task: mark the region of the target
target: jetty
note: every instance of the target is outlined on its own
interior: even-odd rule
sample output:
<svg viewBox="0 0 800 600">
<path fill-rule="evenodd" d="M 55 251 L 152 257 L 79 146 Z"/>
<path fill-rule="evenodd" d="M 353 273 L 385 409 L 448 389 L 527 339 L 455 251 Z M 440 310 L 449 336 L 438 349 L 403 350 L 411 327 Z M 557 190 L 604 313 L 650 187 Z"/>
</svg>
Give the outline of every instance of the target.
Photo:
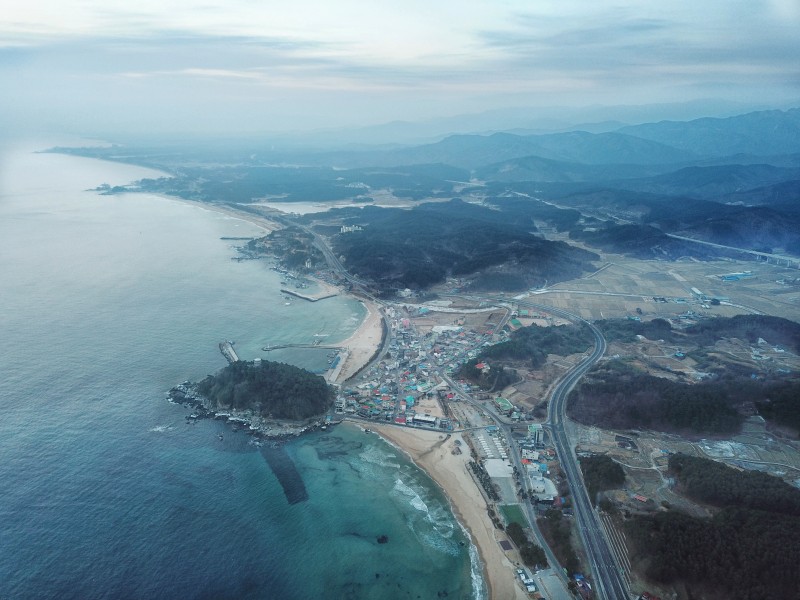
<svg viewBox="0 0 800 600">
<path fill-rule="evenodd" d="M 298 292 L 285 288 L 281 288 L 281 292 L 310 302 L 315 302 L 339 295 L 336 293 L 327 293 L 320 295 L 311 296 L 302 294 Z"/>
<path fill-rule="evenodd" d="M 219 347 L 220 351 L 229 363 L 233 363 L 240 360 L 238 356 L 233 347 L 234 342 L 230 341 L 224 341 L 219 343 Z"/>
<path fill-rule="evenodd" d="M 304 344 L 306 343 L 297 343 L 295 344 L 282 344 L 270 345 L 262 347 L 262 352 L 268 352 L 274 350 L 293 348 L 325 349 L 334 350 L 342 349 L 340 345 L 325 345 L 318 343 Z"/>
</svg>

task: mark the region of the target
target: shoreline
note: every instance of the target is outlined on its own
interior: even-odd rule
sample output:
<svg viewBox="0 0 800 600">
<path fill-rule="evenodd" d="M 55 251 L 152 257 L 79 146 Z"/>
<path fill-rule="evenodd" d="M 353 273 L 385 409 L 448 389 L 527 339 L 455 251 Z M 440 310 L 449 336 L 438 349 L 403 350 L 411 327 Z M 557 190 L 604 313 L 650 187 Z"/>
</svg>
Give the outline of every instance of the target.
<svg viewBox="0 0 800 600">
<path fill-rule="evenodd" d="M 367 310 L 367 314 L 353 333 L 346 339 L 332 344 L 346 350 L 347 354 L 336 377 L 335 382 L 341 384 L 356 374 L 365 367 L 380 348 L 383 338 L 382 316 L 378 307 L 372 302 L 356 297 Z"/>
<path fill-rule="evenodd" d="M 343 287 L 334 285 L 311 274 L 305 274 L 304 277 L 313 280 L 321 291 L 314 295 L 318 301 L 324 299 L 318 295 L 326 297 L 337 295 L 358 300 L 367 309 L 367 314 L 352 334 L 344 340 L 330 344 L 348 351 L 346 356 L 333 383 L 341 384 L 365 367 L 380 347 L 382 341 L 383 329 L 381 324 L 382 318 L 376 304 L 348 293 Z M 282 228 L 283 226 L 267 217 L 258 215 L 242 210 L 238 210 L 233 206 L 208 203 L 162 194 L 152 194 L 152 195 L 176 201 L 247 222 L 263 229 L 268 233 Z M 129 192 L 133 193 L 150 193 L 148 192 Z M 293 295 L 303 297 L 294 292 Z"/>
<path fill-rule="evenodd" d="M 460 433 L 447 439 L 449 443 L 439 443 L 441 433 L 375 424 L 372 428 L 387 442 L 404 454 L 438 486 L 447 499 L 455 519 L 467 534 L 477 553 L 483 586 L 482 599 L 505 598 L 522 600 L 530 597 L 516 585 L 514 565 L 499 545 L 496 530 L 487 515 L 487 505 L 480 490 L 468 471 L 469 451 L 458 455 L 451 454 L 452 440 L 461 438 Z M 379 307 L 374 303 L 347 293 L 342 287 L 333 285 L 312 275 L 307 275 L 325 291 L 334 290 L 340 295 L 359 300 L 366 309 L 367 314 L 352 334 L 344 340 L 333 344 L 345 350 L 346 354 L 335 378 L 335 383 L 342 383 L 363 369 L 381 346 L 383 332 L 382 318 Z M 245 211 L 239 211 L 230 206 L 220 206 L 164 195 L 164 197 L 247 222 L 270 232 L 282 226 L 266 217 L 261 217 Z M 288 437 L 301 432 L 284 430 L 269 432 L 276 437 Z M 262 429 L 260 434 L 273 437 Z M 465 451 L 468 447 L 462 443 L 462 447 Z M 237 415 L 234 420 L 242 419 Z"/>
<path fill-rule="evenodd" d="M 497 535 L 501 534 L 502 540 L 507 538 L 493 526 L 487 515 L 487 505 L 480 490 L 467 470 L 470 457 L 466 444 L 461 443 L 462 453 L 457 455 L 451 453 L 454 441 L 461 438 L 461 434 L 455 434 L 445 437 L 443 433 L 377 424 L 370 424 L 370 428 L 394 447 L 405 454 L 436 483 L 448 499 L 452 511 L 456 519 L 468 534 L 477 551 L 481 566 L 486 598 L 503 598 L 522 600 L 530 597 L 516 584 L 515 565 L 500 547 Z"/>
<path fill-rule="evenodd" d="M 195 410 L 185 418 L 187 422 L 208 419 L 221 420 L 228 423 L 234 427 L 234 431 L 244 428 L 248 434 L 253 435 L 259 438 L 274 441 L 296 437 L 326 425 L 325 416 L 314 417 L 301 421 L 294 421 L 270 419 L 255 414 L 250 410 L 242 410 L 231 408 L 221 408 L 212 406 L 207 398 L 197 392 L 196 383 L 186 381 L 171 388 L 167 393 L 167 400 L 172 403 L 190 407 Z"/>
</svg>

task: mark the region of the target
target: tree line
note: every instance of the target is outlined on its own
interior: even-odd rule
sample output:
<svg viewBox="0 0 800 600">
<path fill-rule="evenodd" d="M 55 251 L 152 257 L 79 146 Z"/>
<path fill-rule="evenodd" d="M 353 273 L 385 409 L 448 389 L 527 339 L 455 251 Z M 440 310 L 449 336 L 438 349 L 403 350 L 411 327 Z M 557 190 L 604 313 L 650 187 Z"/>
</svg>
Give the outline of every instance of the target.
<svg viewBox="0 0 800 600">
<path fill-rule="evenodd" d="M 726 434 L 738 431 L 744 418 L 734 407 L 739 398 L 735 382 L 722 383 L 718 381 L 706 383 L 688 384 L 646 374 L 620 361 L 610 361 L 595 368 L 568 397 L 568 414 L 580 422 L 609 429 L 639 428 L 693 434 Z"/>
<path fill-rule="evenodd" d="M 331 407 L 335 396 L 333 389 L 325 382 L 324 378 L 292 365 L 270 361 L 262 361 L 258 364 L 246 361 L 238 361 L 231 364 L 216 374 L 207 377 L 197 384 L 198 392 L 205 397 L 216 407 L 250 410 L 266 418 L 302 420 L 321 415 Z"/>
<path fill-rule="evenodd" d="M 713 599 L 734 598 L 749 600 L 768 598 L 796 598 L 800 585 L 800 546 L 797 542 L 800 537 L 800 491 L 767 474 L 737 470 L 708 459 L 677 454 L 670 458 L 670 470 L 678 480 L 678 488 L 688 496 L 712 506 L 716 512 L 712 518 L 698 518 L 673 510 L 646 516 L 635 516 L 626 522 L 625 529 L 632 546 L 631 556 L 637 558 L 641 570 L 648 579 L 667 585 L 684 585 L 691 596 Z"/>
<path fill-rule="evenodd" d="M 595 504 L 596 502 L 597 494 L 602 491 L 613 489 L 617 489 L 623 486 L 625 482 L 625 473 L 621 465 L 608 456 L 604 455 L 592 455 L 578 458 L 583 475 L 584 482 L 590 497 Z"/>
</svg>

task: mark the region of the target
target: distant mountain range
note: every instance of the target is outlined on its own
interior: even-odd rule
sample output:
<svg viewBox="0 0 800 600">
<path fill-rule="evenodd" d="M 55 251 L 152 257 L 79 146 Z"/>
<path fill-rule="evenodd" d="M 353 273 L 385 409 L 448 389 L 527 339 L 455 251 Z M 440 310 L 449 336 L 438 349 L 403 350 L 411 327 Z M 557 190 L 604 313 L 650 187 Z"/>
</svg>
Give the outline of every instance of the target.
<svg viewBox="0 0 800 600">
<path fill-rule="evenodd" d="M 436 143 L 387 151 L 374 159 L 396 164 L 436 162 L 470 169 L 475 178 L 487 184 L 493 195 L 512 193 L 551 200 L 598 218 L 649 227 L 596 230 L 593 224 L 586 235 L 575 234 L 588 243 L 612 249 L 616 238 L 619 251 L 635 251 L 638 255 L 658 237 L 657 231 L 676 233 L 726 245 L 752 249 L 800 252 L 800 108 L 785 111 L 771 110 L 724 118 L 702 118 L 689 121 L 666 121 L 624 127 L 612 132 L 591 133 L 582 131 L 534 135 L 503 134 L 450 136 Z M 671 249 L 661 255 L 675 255 Z"/>
<path fill-rule="evenodd" d="M 449 136 L 438 143 L 390 151 L 382 156 L 390 164 L 443 163 L 461 167 L 474 168 L 514 158 L 535 157 L 594 165 L 621 164 L 633 164 L 637 165 L 683 163 L 696 157 L 691 153 L 656 142 L 620 133 L 593 133 L 575 131 L 564 133 L 524 136 L 505 133 L 496 133 L 488 136 L 472 135 Z"/>
<path fill-rule="evenodd" d="M 742 248 L 800 253 L 800 107 L 786 110 L 766 110 L 726 117 L 652 122 L 616 127 L 624 118 L 620 110 L 586 129 L 522 135 L 539 118 L 557 125 L 551 115 L 491 113 L 484 122 L 515 122 L 514 132 L 451 135 L 434 142 L 415 145 L 302 148 L 300 143 L 276 149 L 271 143 L 251 138 L 243 142 L 174 144 L 170 146 L 92 148 L 71 152 L 164 168 L 176 175 L 173 179 L 144 181 L 138 189 L 175 194 L 205 201 L 246 203 L 267 197 L 277 201 L 352 201 L 365 204 L 377 197 L 419 201 L 461 198 L 469 202 L 483 202 L 509 210 L 509 198 L 523 203 L 544 202 L 530 207 L 515 205 L 513 209 L 599 247 L 669 259 L 688 249 L 661 236 L 669 232 Z M 409 131 L 408 124 L 396 123 L 383 127 L 386 134 Z M 696 255 L 708 256 L 707 248 Z"/>
<path fill-rule="evenodd" d="M 644 124 L 622 128 L 618 132 L 659 143 L 700 156 L 727 156 L 739 153 L 766 155 L 797 153 L 800 149 L 800 107 L 784 111 L 762 111 L 726 118 L 702 118 L 686 122 L 672 121 Z"/>
</svg>

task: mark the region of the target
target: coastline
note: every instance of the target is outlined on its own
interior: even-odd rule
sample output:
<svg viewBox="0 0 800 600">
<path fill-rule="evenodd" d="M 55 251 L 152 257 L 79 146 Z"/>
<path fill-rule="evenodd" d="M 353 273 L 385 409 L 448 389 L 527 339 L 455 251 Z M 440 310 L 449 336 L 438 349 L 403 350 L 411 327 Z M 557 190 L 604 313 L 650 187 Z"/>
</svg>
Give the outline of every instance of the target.
<svg viewBox="0 0 800 600">
<path fill-rule="evenodd" d="M 370 360 L 380 346 L 383 334 L 382 319 L 378 306 L 372 302 L 359 298 L 368 313 L 351 336 L 344 340 L 333 344 L 347 350 L 347 354 L 342 364 L 341 369 L 335 379 L 335 383 L 342 383 L 360 371 Z"/>
<path fill-rule="evenodd" d="M 324 425 L 324 416 L 313 417 L 304 421 L 285 421 L 263 417 L 254 413 L 250 410 L 242 410 L 231 408 L 220 408 L 212 406 L 207 398 L 198 393 L 196 383 L 186 381 L 171 388 L 167 393 L 168 401 L 193 408 L 193 412 L 186 417 L 186 422 L 204 419 L 215 419 L 225 421 L 236 427 L 246 428 L 247 432 L 261 438 L 274 440 L 295 437 Z"/>
<path fill-rule="evenodd" d="M 381 344 L 382 334 L 381 316 L 377 305 L 367 300 L 350 295 L 342 288 L 309 274 L 304 276 L 314 281 L 321 291 L 313 297 L 340 295 L 358 299 L 367 310 L 367 314 L 353 333 L 347 339 L 331 344 L 346 350 L 346 355 L 333 382 L 340 384 L 357 373 L 367 364 Z M 245 211 L 238 210 L 230 205 L 221 205 L 201 202 L 163 194 L 152 194 L 168 199 L 180 202 L 244 221 L 262 228 L 269 233 L 283 227 L 266 216 L 261 216 Z"/>
<path fill-rule="evenodd" d="M 233 436 L 208 421 L 197 427 L 181 426 L 176 419 L 183 420 L 183 411 L 160 401 L 143 413 L 139 410 L 132 416 L 128 399 L 152 398 L 162 394 L 161 379 L 141 370 L 139 361 L 123 361 L 123 365 L 129 368 L 123 373 L 138 384 L 134 393 L 121 386 L 113 387 L 114 378 L 108 379 L 90 355 L 94 347 L 87 343 L 79 349 L 85 352 L 79 355 L 93 366 L 92 383 L 98 382 L 98 395 L 86 393 L 89 382 L 82 379 L 83 374 L 70 370 L 69 381 L 80 394 L 75 395 L 75 403 L 83 402 L 90 409 L 95 397 L 122 398 L 127 402 L 102 402 L 102 415 L 112 427 L 98 428 L 93 420 L 79 419 L 76 426 L 83 434 L 80 439 L 87 442 L 86 457 L 95 458 L 97 448 L 104 450 L 95 463 L 89 463 L 76 476 L 91 494 L 91 499 L 102 506 L 105 501 L 119 512 L 103 516 L 118 526 L 109 530 L 115 537 L 110 540 L 124 548 L 123 558 L 136 566 L 136 571 L 141 574 L 141 589 L 170 590 L 179 596 L 182 588 L 192 590 L 195 585 L 201 594 L 208 581 L 220 585 L 220 589 L 238 589 L 238 570 L 227 568 L 229 557 L 238 558 L 240 551 L 245 565 L 249 562 L 271 574 L 269 563 L 262 567 L 263 553 L 258 550 L 263 547 L 279 547 L 287 538 L 274 540 L 268 526 L 253 528 L 250 515 L 277 514 L 281 519 L 285 513 L 264 509 L 269 498 L 261 494 L 253 494 L 252 471 L 255 451 L 249 448 L 246 456 L 240 454 Z M 47 544 L 59 559 L 59 564 L 52 572 L 62 580 L 70 581 L 79 576 L 90 582 L 93 568 L 92 550 L 97 539 L 91 538 L 92 530 L 80 525 L 79 519 L 85 523 L 85 516 L 79 511 L 61 510 L 57 504 L 53 506 L 34 507 L 23 513 L 23 518 L 32 517 L 36 523 L 37 510 L 41 510 L 61 528 L 52 533 L 44 526 L 19 534 L 25 548 L 35 543 Z M 111 357 L 118 350 L 123 357 L 132 352 L 148 357 L 152 354 L 157 358 L 147 363 L 174 382 L 174 372 L 183 372 L 186 363 L 201 364 L 206 351 L 207 340 L 199 333 L 183 335 L 178 328 L 174 329 L 182 347 L 188 348 L 186 354 L 178 354 L 167 344 L 162 344 L 165 328 L 145 327 L 146 331 L 137 331 L 140 321 L 130 318 L 124 322 L 137 340 L 142 337 L 150 347 L 123 348 L 116 338 L 106 335 L 99 328 L 85 327 L 82 331 L 91 332 Z M 142 528 L 135 518 L 139 507 L 146 511 L 153 491 L 159 492 L 158 499 L 164 499 L 165 510 L 173 509 L 183 530 L 195 536 L 213 552 L 193 558 L 191 548 L 176 541 L 174 548 L 164 546 L 179 558 L 185 570 L 163 573 L 163 579 L 147 577 L 160 560 L 146 549 L 158 546 L 159 527 Z M 227 534 L 222 541 L 215 539 L 219 517 L 214 511 L 207 511 L 206 498 L 219 498 L 233 502 L 242 523 L 248 526 L 248 533 L 257 531 L 275 545 L 242 544 L 235 526 L 238 522 L 219 528 Z M 135 455 L 130 452 L 144 452 L 148 459 L 137 464 L 138 470 L 130 469 L 118 470 L 113 473 L 114 486 L 92 486 L 97 476 L 109 478 L 107 457 Z M 213 251 L 208 254 L 216 259 L 214 266 L 221 272 L 230 269 L 225 248 L 227 242 L 219 243 L 215 237 L 208 238 L 195 236 L 196 247 L 212 247 Z M 118 586 L 122 589 L 131 583 L 118 570 L 103 572 L 104 568 L 114 565 L 95 565 L 101 573 L 99 589 L 101 594 L 103 587 Z M 41 470 L 41 481 L 48 481 L 54 498 L 63 491 L 67 509 L 72 507 L 69 501 L 72 488 L 62 484 L 62 480 L 47 472 L 46 463 Z M 54 456 L 63 455 L 63 445 L 73 442 L 71 429 L 63 434 L 70 439 L 60 440 L 57 427 L 42 443 L 48 448 L 54 447 Z M 212 416 L 228 422 L 243 433 L 249 426 L 244 420 L 248 416 L 233 412 Z M 46 417 L 57 424 L 75 416 L 66 405 L 55 402 L 62 412 L 47 411 Z M 165 474 L 163 490 L 153 488 L 161 479 L 154 480 L 147 466 L 152 464 L 158 464 Z M 171 325 L 171 311 L 163 310 L 162 303 L 153 302 L 153 312 L 144 314 L 164 315 L 163 323 Z M 29 460 L 30 472 L 40 478 L 35 453 L 29 456 L 19 451 L 19 460 Z M 45 377 L 41 377 L 41 396 L 51 403 L 50 396 L 56 396 Z M 20 413 L 30 422 L 27 412 L 35 418 L 34 408 L 43 401 L 31 395 L 29 408 Z M 126 496 L 133 500 L 132 508 L 120 503 L 115 495 L 119 489 L 131 492 Z M 74 297 L 75 314 L 81 317 L 84 304 L 82 289 Z M 60 339 L 53 341 L 52 334 L 42 338 L 53 355 L 59 347 Z M 368 315 L 359 323 L 350 320 L 349 328 L 358 327 L 347 340 L 353 340 L 364 325 Z M 159 230 L 159 235 L 167 235 L 176 223 L 165 220 Z M 171 275 L 160 283 L 166 287 L 175 281 L 173 270 L 163 270 L 162 276 Z M 186 483 L 192 475 L 192 464 L 200 473 L 202 482 Z M 227 215 L 241 223 L 248 221 L 243 215 L 231 212 Z M 202 568 L 208 578 L 198 580 L 193 567 Z M 241 312 L 242 318 L 232 322 L 255 321 L 249 313 Z M 25 484 L 23 476 L 18 487 L 20 499 L 24 499 Z M 194 202 L 186 202 L 210 212 L 216 209 Z M 199 490 L 204 494 L 186 494 L 186 486 Z M 144 262 L 136 272 L 148 273 L 150 267 Z M 287 552 L 287 557 L 294 559 L 293 569 L 303 562 Z M 20 575 L 11 572 L 15 580 L 26 576 L 24 570 L 19 568 Z M 31 586 L 32 594 L 42 585 L 34 580 Z M 198 215 L 190 211 L 186 221 L 194 221 Z M 52 297 L 61 299 L 62 291 L 52 286 L 56 293 Z M 251 441 L 255 445 L 260 445 L 260 436 L 254 435 Z M 220 433 L 219 440 L 214 436 L 209 444 L 209 433 Z M 63 542 L 55 538 L 63 533 L 69 534 Z M 170 210 L 169 214 L 177 213 L 179 219 L 184 218 L 181 211 Z M 72 333 L 66 332 L 64 336 L 72 345 Z M 284 503 L 282 497 L 277 497 L 277 505 L 282 507 Z M 178 265 L 177 273 L 182 276 L 181 263 L 172 261 Z M 174 196 L 162 196 L 170 203 L 175 200 Z M 197 513 L 189 502 L 196 499 Z M 259 493 L 263 490 L 262 481 L 257 481 Z M 186 252 L 183 258 L 194 258 L 194 254 Z M 209 360 L 210 368 L 215 367 L 217 360 Z M 409 563 L 414 560 L 413 553 L 408 552 Z M 149 295 L 143 290 L 141 297 L 148 300 Z M 281 429 L 277 435 L 292 435 Z M 118 250 L 120 256 L 125 247 L 124 243 Z M 476 550 L 471 547 L 470 556 L 475 556 Z M 175 451 L 176 443 L 180 443 L 180 452 Z M 70 465 L 65 463 L 64 468 L 68 474 Z M 22 502 L 19 506 L 27 508 L 29 503 Z M 269 447 L 274 444 L 265 440 L 264 445 Z M 108 214 L 116 216 L 112 206 Z M 257 312 L 253 314 L 257 320 L 261 313 Z M 45 322 L 41 330 L 47 333 Z M 142 549 L 135 547 L 135 543 L 141 544 Z M 144 528 L 148 538 L 141 534 Z M 26 345 L 25 351 L 33 354 Z M 36 363 L 26 359 L 27 364 Z M 217 304 L 209 300 L 208 305 Z M 456 514 L 460 523 L 464 521 Z"/>
<path fill-rule="evenodd" d="M 458 454 L 451 453 L 455 440 L 460 440 L 462 434 L 454 434 L 447 438 L 438 432 L 375 424 L 370 424 L 370 428 L 391 444 L 403 452 L 439 486 L 448 498 L 454 515 L 466 530 L 477 550 L 481 562 L 483 579 L 486 586 L 486 598 L 504 598 L 522 600 L 530 597 L 516 584 L 515 565 L 501 548 L 498 541 L 507 537 L 493 526 L 487 514 L 487 504 L 468 471 L 469 451 Z M 467 445 L 462 443 L 461 448 L 466 451 Z"/>
<path fill-rule="evenodd" d="M 487 515 L 487 504 L 468 470 L 469 451 L 457 455 L 452 453 L 453 440 L 462 438 L 458 433 L 443 443 L 439 433 L 435 432 L 375 424 L 371 426 L 382 438 L 405 454 L 435 482 L 447 497 L 454 516 L 468 534 L 477 551 L 483 583 L 482 598 L 505 598 L 523 600 L 529 597 L 516 583 L 514 565 L 499 545 L 498 540 L 507 538 L 499 531 L 495 529 Z M 335 378 L 335 383 L 342 383 L 362 369 L 370 360 L 381 343 L 383 333 L 382 318 L 378 305 L 362 298 L 358 298 L 367 310 L 367 315 L 349 337 L 335 344 L 345 350 L 343 361 Z M 186 203 L 242 220 L 271 231 L 281 227 L 267 217 L 262 217 L 228 206 L 208 205 L 204 203 L 166 196 Z M 247 423 L 268 436 L 282 437 L 296 435 L 300 432 L 283 430 Z M 342 288 L 309 275 L 326 292 L 336 290 L 339 294 L 353 297 Z M 233 420 L 247 420 L 248 415 L 236 415 Z"/>
</svg>

